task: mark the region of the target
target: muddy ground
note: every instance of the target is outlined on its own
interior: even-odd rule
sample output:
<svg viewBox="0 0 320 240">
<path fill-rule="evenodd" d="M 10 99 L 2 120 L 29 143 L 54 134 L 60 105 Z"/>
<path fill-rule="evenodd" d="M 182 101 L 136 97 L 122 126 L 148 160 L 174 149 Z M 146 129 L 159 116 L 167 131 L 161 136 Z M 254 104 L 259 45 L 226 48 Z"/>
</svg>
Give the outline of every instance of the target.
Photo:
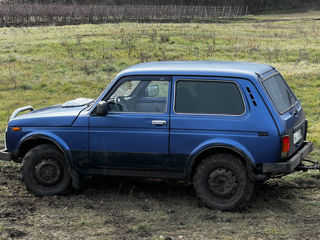
<svg viewBox="0 0 320 240">
<path fill-rule="evenodd" d="M 272 180 L 256 187 L 254 197 L 244 210 L 231 212 L 224 212 L 207 209 L 198 202 L 191 184 L 186 183 L 155 180 L 146 180 L 126 178 L 117 178 L 97 177 L 88 179 L 88 188 L 82 192 L 73 191 L 66 196 L 46 197 L 35 197 L 26 191 L 24 186 L 20 180 L 19 165 L 14 163 L 0 162 L 0 239 L 167 239 L 312 239 L 320 239 L 320 173 L 296 173 L 285 178 Z"/>
</svg>

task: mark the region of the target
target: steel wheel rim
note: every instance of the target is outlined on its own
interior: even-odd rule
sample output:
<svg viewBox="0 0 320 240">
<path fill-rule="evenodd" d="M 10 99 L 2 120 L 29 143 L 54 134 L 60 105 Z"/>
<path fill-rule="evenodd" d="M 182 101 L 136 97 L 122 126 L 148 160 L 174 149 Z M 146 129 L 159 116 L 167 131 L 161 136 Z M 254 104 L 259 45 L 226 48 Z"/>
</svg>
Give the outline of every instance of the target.
<svg viewBox="0 0 320 240">
<path fill-rule="evenodd" d="M 207 185 L 208 183 L 208 189 L 212 195 L 220 199 L 229 199 L 236 195 L 237 192 L 239 188 L 239 185 L 238 180 L 236 175 L 232 170 L 225 168 L 217 168 L 212 171 L 209 175 Z"/>
<path fill-rule="evenodd" d="M 55 185 L 58 181 L 59 182 L 62 176 L 62 169 L 61 165 L 58 161 L 48 158 L 50 159 L 43 159 L 36 164 L 34 174 L 36 181 L 41 184 L 47 186 Z"/>
</svg>

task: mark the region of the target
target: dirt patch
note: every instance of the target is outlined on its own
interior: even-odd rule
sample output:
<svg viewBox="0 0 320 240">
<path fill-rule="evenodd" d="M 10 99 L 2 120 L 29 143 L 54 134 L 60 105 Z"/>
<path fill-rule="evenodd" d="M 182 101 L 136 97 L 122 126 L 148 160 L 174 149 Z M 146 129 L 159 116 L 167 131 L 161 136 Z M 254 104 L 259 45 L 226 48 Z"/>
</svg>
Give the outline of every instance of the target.
<svg viewBox="0 0 320 240">
<path fill-rule="evenodd" d="M 92 177 L 87 179 L 87 189 L 82 192 L 72 192 L 64 196 L 44 197 L 38 198 L 28 193 L 20 180 L 19 165 L 12 163 L 0 163 L 0 239 L 127 239 L 223 239 L 227 238 L 238 239 L 288 239 L 299 239 L 303 238 L 316 239 L 320 232 L 319 228 L 320 216 L 318 212 L 320 205 L 320 179 L 317 174 L 303 175 L 298 175 L 294 177 L 272 180 L 257 186 L 252 200 L 245 209 L 229 212 L 211 210 L 200 205 L 194 192 L 192 184 L 184 182 L 107 177 Z"/>
</svg>

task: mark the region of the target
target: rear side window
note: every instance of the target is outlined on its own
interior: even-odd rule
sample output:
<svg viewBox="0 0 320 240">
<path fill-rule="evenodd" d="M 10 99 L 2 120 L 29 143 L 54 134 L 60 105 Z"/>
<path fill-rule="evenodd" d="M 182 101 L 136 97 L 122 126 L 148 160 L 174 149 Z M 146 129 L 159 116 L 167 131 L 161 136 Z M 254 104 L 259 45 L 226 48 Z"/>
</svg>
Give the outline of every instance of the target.
<svg viewBox="0 0 320 240">
<path fill-rule="evenodd" d="M 282 77 L 280 76 L 282 75 L 276 75 L 263 81 L 263 84 L 271 99 L 280 114 L 287 112 L 294 104 L 295 104 L 296 100 L 294 96 Z"/>
<path fill-rule="evenodd" d="M 203 81 L 183 80 L 179 80 L 176 84 L 175 107 L 175 112 L 178 113 L 210 114 L 229 115 L 241 115 L 245 112 L 245 108 L 241 93 L 238 87 L 235 83 L 228 82 L 214 81 Z"/>
</svg>

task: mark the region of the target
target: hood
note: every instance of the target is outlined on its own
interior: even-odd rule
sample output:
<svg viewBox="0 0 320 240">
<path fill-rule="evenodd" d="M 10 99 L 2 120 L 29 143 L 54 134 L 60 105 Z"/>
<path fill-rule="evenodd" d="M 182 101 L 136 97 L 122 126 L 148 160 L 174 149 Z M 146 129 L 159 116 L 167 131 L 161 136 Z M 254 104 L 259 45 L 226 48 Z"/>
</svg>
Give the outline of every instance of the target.
<svg viewBox="0 0 320 240">
<path fill-rule="evenodd" d="M 22 127 L 64 127 L 71 126 L 72 124 L 83 109 L 87 108 L 89 104 L 95 100 L 91 99 L 79 98 L 74 100 L 69 101 L 61 105 L 57 105 L 44 108 L 26 113 L 18 116 L 9 121 L 8 126 L 11 127 L 15 126 Z"/>
</svg>

